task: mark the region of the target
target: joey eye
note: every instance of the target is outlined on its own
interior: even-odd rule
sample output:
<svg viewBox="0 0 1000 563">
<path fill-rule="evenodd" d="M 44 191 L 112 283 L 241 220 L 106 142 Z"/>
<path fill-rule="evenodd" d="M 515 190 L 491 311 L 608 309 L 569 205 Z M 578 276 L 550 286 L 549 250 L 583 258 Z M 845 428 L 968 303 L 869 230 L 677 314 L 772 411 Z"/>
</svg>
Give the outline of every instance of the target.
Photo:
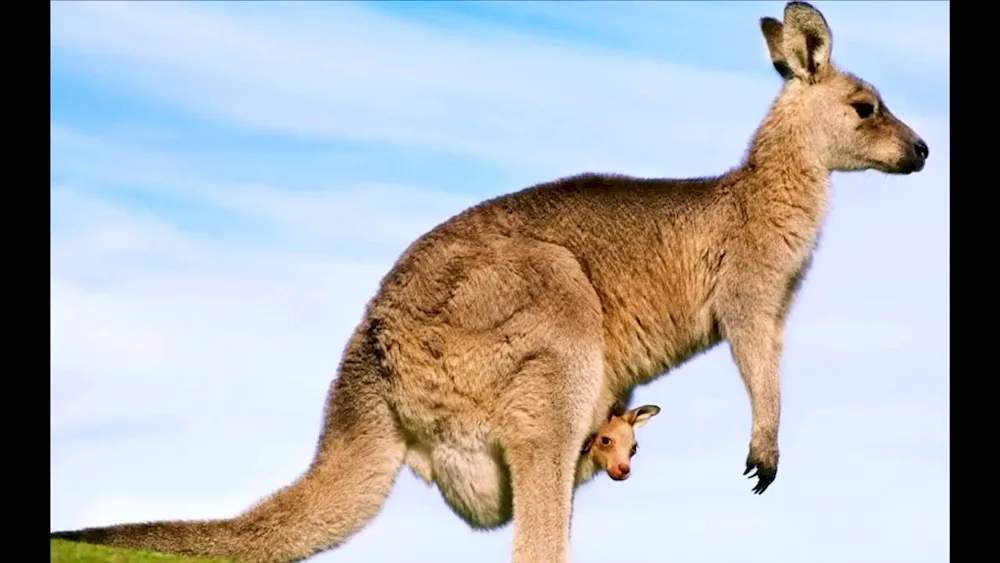
<svg viewBox="0 0 1000 563">
<path fill-rule="evenodd" d="M 852 103 L 851 105 L 856 112 L 860 119 L 864 119 L 870 117 L 874 112 L 874 107 L 872 104 L 859 102 L 857 103 Z"/>
<path fill-rule="evenodd" d="M 636 453 L 638 449 L 638 445 L 634 443 L 630 451 L 630 456 L 634 456 Z"/>
<path fill-rule="evenodd" d="M 600 443 L 605 446 L 609 446 L 612 442 L 611 438 L 610 438 L 606 436 L 602 436 L 600 439 Z"/>
</svg>

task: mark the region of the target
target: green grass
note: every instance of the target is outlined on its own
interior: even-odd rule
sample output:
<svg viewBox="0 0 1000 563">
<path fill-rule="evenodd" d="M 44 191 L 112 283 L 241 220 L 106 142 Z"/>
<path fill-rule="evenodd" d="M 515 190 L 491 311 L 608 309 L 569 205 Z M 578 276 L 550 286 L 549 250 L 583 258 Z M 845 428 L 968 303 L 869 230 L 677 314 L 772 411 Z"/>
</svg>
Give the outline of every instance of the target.
<svg viewBox="0 0 1000 563">
<path fill-rule="evenodd" d="M 136 551 L 81 544 L 58 540 L 52 540 L 51 545 L 51 563 L 225 563 L 223 559 L 208 559 L 179 557 L 148 552 Z"/>
</svg>

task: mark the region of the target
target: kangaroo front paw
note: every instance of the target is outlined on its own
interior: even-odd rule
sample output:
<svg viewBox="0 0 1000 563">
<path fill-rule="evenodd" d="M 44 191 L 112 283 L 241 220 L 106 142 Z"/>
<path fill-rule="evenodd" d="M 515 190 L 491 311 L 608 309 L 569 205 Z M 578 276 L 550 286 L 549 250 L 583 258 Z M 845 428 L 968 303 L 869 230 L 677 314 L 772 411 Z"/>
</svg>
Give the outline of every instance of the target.
<svg viewBox="0 0 1000 563">
<path fill-rule="evenodd" d="M 758 481 L 752 490 L 753 494 L 760 494 L 764 492 L 775 479 L 777 471 L 779 455 L 777 447 L 768 447 L 764 448 L 751 446 L 750 451 L 746 461 L 746 468 L 743 474 L 751 478 L 757 477 Z"/>
</svg>

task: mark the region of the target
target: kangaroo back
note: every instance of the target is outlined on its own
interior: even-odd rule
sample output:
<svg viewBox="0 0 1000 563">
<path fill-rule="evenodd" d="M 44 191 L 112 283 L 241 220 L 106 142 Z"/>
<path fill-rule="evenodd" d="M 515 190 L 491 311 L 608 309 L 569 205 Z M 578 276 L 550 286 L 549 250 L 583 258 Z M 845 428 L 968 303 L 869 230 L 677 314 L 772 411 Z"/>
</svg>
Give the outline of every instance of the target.
<svg viewBox="0 0 1000 563">
<path fill-rule="evenodd" d="M 219 520 L 147 522 L 51 533 L 51 538 L 118 547 L 194 556 L 220 557 L 255 563 L 286 563 L 300 560 L 343 543 L 377 514 L 391 490 L 405 455 L 405 443 L 400 437 L 393 413 L 383 397 L 386 384 L 377 347 L 366 332 L 359 327 L 346 348 L 337 378 L 329 391 L 324 426 L 315 458 L 307 471 L 292 484 L 278 491 L 235 518 Z"/>
</svg>

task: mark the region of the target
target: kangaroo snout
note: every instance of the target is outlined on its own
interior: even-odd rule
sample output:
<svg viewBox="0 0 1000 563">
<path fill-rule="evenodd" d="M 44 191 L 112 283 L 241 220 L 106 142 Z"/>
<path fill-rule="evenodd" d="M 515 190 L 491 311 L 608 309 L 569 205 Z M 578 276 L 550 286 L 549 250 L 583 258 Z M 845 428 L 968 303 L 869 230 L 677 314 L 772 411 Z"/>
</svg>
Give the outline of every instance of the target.
<svg viewBox="0 0 1000 563">
<path fill-rule="evenodd" d="M 903 175 L 921 171 L 924 167 L 929 154 L 929 148 L 925 141 L 918 137 L 911 145 L 908 152 L 909 153 L 904 159 L 900 166 L 900 171 Z"/>
<path fill-rule="evenodd" d="M 624 480 L 628 478 L 630 474 L 630 466 L 625 463 L 621 463 L 612 468 L 608 473 L 611 478 L 618 481 Z"/>
</svg>

